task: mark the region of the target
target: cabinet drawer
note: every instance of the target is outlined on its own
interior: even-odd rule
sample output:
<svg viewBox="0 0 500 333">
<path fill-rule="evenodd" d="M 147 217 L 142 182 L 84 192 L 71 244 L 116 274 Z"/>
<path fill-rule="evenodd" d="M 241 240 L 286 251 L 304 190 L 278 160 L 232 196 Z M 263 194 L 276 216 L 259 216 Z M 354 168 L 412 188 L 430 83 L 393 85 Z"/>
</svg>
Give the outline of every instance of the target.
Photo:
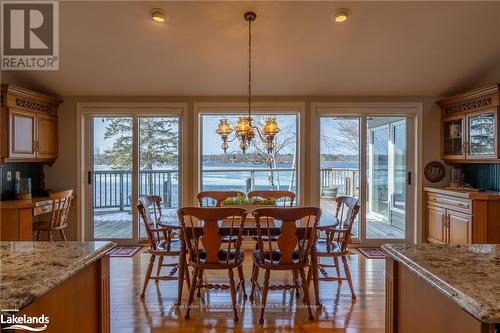
<svg viewBox="0 0 500 333">
<path fill-rule="evenodd" d="M 451 196 L 449 196 L 433 193 L 428 193 L 428 197 L 427 201 L 429 205 L 430 204 L 441 207 L 469 214 L 473 213 L 472 212 L 472 201 L 468 199 L 459 198 Z"/>
</svg>

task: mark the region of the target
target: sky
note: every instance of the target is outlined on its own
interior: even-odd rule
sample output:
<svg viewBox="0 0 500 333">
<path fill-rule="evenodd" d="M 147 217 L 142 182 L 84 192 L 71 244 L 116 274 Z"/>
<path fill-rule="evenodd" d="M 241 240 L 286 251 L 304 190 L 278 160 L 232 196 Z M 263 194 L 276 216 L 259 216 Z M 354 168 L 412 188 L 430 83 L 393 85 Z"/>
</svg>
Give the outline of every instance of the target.
<svg viewBox="0 0 500 333">
<path fill-rule="evenodd" d="M 203 153 L 208 155 L 217 154 L 224 154 L 221 148 L 222 140 L 215 132 L 221 117 L 220 115 L 204 115 L 202 118 L 202 135 Z M 101 152 L 111 148 L 114 140 L 104 138 L 106 123 L 102 121 L 102 117 L 94 117 L 94 146 L 96 150 L 98 146 Z M 298 118 L 296 115 L 281 115 L 276 116 L 281 132 L 278 136 L 288 135 L 296 133 L 296 126 Z M 322 138 L 332 138 L 339 137 L 341 134 L 335 125 L 335 117 L 321 117 L 321 128 Z M 346 147 L 336 145 L 333 151 L 323 142 L 321 142 L 321 153 L 329 153 L 344 154 L 348 155 L 357 153 Z M 228 144 L 230 145 L 228 152 L 239 152 L 238 142 L 236 140 Z M 295 149 L 295 145 L 290 145 L 281 152 L 284 154 L 293 154 Z M 239 116 L 231 116 L 227 118 L 233 127 Z"/>
</svg>

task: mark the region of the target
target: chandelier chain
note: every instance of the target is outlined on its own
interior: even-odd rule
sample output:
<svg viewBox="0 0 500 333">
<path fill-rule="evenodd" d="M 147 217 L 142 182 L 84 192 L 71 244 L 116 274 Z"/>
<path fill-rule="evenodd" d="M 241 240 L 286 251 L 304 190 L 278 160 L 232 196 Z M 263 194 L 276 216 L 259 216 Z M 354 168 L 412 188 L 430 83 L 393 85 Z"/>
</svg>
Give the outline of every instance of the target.
<svg viewBox="0 0 500 333">
<path fill-rule="evenodd" d="M 248 113 L 249 119 L 251 116 L 251 103 L 252 83 L 252 74 L 251 70 L 252 56 L 252 36 L 251 32 L 252 26 L 252 20 L 249 20 L 248 35 L 248 43 L 249 41 L 248 48 Z"/>
</svg>

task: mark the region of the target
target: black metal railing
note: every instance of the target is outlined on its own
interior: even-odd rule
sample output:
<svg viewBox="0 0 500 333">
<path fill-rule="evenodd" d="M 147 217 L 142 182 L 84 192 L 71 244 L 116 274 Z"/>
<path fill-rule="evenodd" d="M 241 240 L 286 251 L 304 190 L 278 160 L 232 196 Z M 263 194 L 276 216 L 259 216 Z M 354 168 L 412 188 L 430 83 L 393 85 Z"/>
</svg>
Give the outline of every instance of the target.
<svg viewBox="0 0 500 333">
<path fill-rule="evenodd" d="M 211 183 L 203 181 L 203 190 L 213 190 L 230 188 L 234 190 L 239 189 L 246 192 L 253 190 L 270 188 L 269 182 L 273 181 L 275 189 L 286 189 L 296 191 L 296 170 L 292 168 L 264 169 L 253 169 L 213 169 L 203 170 L 202 176 L 205 180 L 213 176 L 221 180 Z M 107 171 L 93 171 L 93 208 L 98 209 L 116 208 L 122 210 L 131 207 L 132 193 L 132 171 L 105 170 Z M 178 170 L 140 170 L 139 195 L 161 195 L 164 207 L 177 207 L 179 198 Z M 336 188 L 342 193 L 356 196 L 358 192 L 359 178 L 359 171 L 355 169 L 333 168 L 322 168 L 320 172 L 322 189 L 329 188 Z M 267 174 L 266 185 L 258 184 L 258 173 L 263 173 Z M 224 185 L 224 180 L 228 180 L 228 174 L 230 180 L 240 179 L 241 183 L 237 185 Z"/>
</svg>

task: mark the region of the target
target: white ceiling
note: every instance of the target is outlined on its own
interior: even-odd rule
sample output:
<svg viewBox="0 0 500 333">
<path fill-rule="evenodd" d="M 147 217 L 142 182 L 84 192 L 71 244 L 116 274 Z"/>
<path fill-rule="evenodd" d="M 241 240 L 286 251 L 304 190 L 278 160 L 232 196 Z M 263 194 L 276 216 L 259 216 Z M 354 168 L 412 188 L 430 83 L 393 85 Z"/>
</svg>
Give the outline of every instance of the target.
<svg viewBox="0 0 500 333">
<path fill-rule="evenodd" d="M 247 26 L 242 16 L 245 11 L 254 10 L 258 16 L 254 26 L 254 89 L 256 95 L 371 95 L 439 96 L 474 86 L 485 77 L 500 81 L 500 2 L 243 2 L 148 2 L 138 1 L 116 2 L 61 2 L 60 71 L 2 72 L 2 82 L 14 82 L 64 96 L 76 95 L 244 95 L 246 91 L 247 51 Z M 339 7 L 348 7 L 352 13 L 352 19 L 341 25 L 332 23 L 331 15 Z M 150 18 L 149 12 L 154 6 L 167 10 L 169 20 L 167 24 L 156 24 Z"/>
</svg>

